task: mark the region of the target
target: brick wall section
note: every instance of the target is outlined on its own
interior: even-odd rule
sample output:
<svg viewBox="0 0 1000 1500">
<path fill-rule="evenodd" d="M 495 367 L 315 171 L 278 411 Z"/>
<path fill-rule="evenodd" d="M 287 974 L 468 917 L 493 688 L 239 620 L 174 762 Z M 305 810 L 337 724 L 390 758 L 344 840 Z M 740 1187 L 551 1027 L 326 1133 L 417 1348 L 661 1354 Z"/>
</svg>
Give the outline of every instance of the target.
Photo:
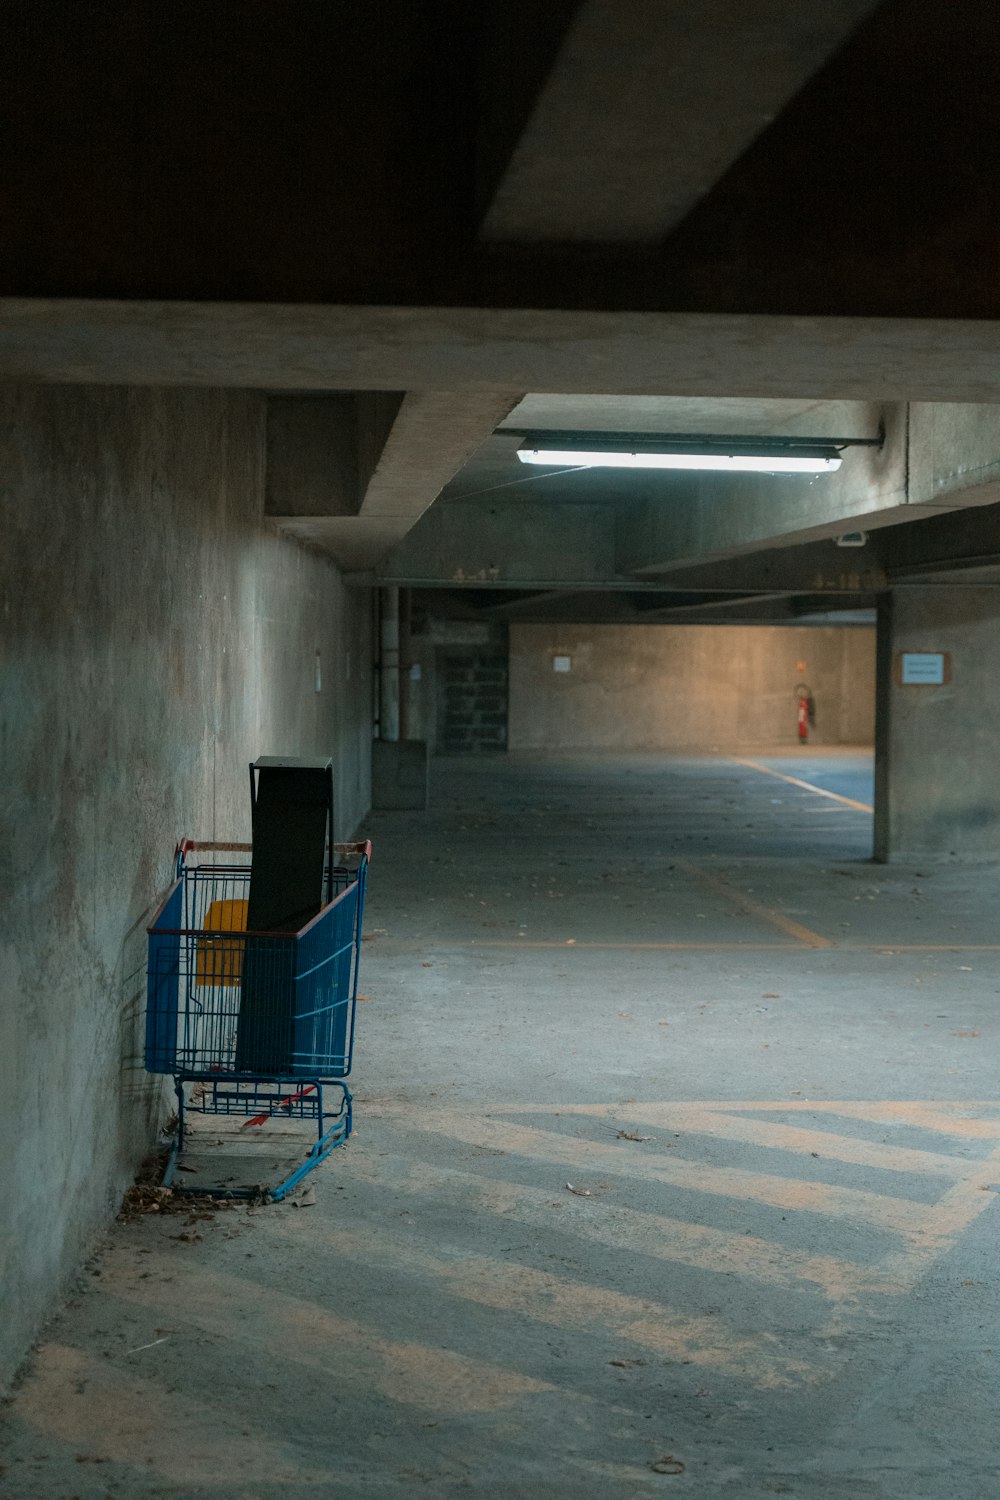
<svg viewBox="0 0 1000 1500">
<path fill-rule="evenodd" d="M 448 656 L 440 663 L 439 674 L 442 696 L 438 752 L 447 755 L 471 755 L 504 752 L 507 747 L 508 670 L 506 655 L 471 655 L 465 656 Z"/>
</svg>

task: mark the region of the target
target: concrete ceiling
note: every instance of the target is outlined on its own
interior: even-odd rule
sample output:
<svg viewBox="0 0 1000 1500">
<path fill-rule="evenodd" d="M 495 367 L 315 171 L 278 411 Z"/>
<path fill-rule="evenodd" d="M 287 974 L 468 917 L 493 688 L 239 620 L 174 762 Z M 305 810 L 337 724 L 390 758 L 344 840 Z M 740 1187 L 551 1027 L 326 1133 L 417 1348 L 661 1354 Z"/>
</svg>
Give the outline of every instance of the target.
<svg viewBox="0 0 1000 1500">
<path fill-rule="evenodd" d="M 802 399 L 644 396 L 615 394 L 574 395 L 527 394 L 498 426 L 500 431 L 522 432 L 533 429 L 675 433 L 738 434 L 795 434 L 838 435 L 836 423 L 845 419 L 841 403 Z"/>
<path fill-rule="evenodd" d="M 485 215 L 481 233 L 486 240 L 511 242 L 658 243 L 673 229 L 876 5 L 876 0 L 825 0 L 823 5 L 803 5 L 800 0 L 699 0 L 583 0 Z"/>
<path fill-rule="evenodd" d="M 1000 75 L 995 0 L 607 0 L 495 0 L 281 8 L 265 0 L 191 8 L 181 29 L 157 6 L 128 6 L 128 24 L 52 0 L 14 0 L 14 44 L 0 51 L 6 137 L 19 169 L 7 177 L 0 227 L 0 378 L 251 387 L 307 403 L 270 423 L 268 511 L 277 525 L 325 549 L 357 573 L 447 582 L 457 573 L 514 590 L 530 576 L 569 590 L 675 587 L 685 568 L 726 566 L 758 550 L 831 545 L 838 529 L 891 527 L 994 495 L 993 437 L 975 431 L 976 474 L 921 474 L 921 452 L 954 452 L 976 424 L 913 446 L 907 402 L 1000 402 L 1000 182 L 991 139 Z M 852 452 L 840 477 L 812 485 L 601 474 L 525 476 L 512 451 L 523 428 L 870 435 L 882 420 L 889 436 L 881 454 Z M 289 461 L 287 433 L 305 434 L 303 451 Z M 842 572 L 818 563 L 813 575 L 836 582 Z"/>
<path fill-rule="evenodd" d="M 628 497 L 654 485 L 669 493 L 677 489 L 677 476 L 641 476 L 619 471 L 561 472 L 565 466 L 553 466 L 553 471 L 522 465 L 515 454 L 524 433 L 538 429 L 587 432 L 703 433 L 709 435 L 758 435 L 875 436 L 870 407 L 867 403 L 798 399 L 593 395 L 527 393 L 442 490 L 442 498 L 483 497 L 503 489 L 536 500 L 549 496 L 564 501 L 589 501 L 601 493 Z M 720 480 L 720 499 L 726 498 L 725 480 Z"/>
</svg>

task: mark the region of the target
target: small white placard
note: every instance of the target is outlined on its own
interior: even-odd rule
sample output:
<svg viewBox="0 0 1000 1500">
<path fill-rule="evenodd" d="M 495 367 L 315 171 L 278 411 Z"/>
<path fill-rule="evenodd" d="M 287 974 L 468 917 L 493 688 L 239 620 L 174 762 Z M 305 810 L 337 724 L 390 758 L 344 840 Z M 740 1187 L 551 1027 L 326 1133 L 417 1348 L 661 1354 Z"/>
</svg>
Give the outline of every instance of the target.
<svg viewBox="0 0 1000 1500">
<path fill-rule="evenodd" d="M 413 663 L 410 668 L 409 676 L 411 681 L 417 682 L 421 680 L 422 674 L 422 668 L 421 663 Z"/>
<path fill-rule="evenodd" d="M 553 657 L 553 670 L 557 673 L 568 673 L 571 669 L 571 658 L 567 655 L 557 655 Z"/>
<path fill-rule="evenodd" d="M 904 653 L 901 660 L 901 681 L 903 685 L 942 685 L 945 681 L 945 653 Z"/>
</svg>

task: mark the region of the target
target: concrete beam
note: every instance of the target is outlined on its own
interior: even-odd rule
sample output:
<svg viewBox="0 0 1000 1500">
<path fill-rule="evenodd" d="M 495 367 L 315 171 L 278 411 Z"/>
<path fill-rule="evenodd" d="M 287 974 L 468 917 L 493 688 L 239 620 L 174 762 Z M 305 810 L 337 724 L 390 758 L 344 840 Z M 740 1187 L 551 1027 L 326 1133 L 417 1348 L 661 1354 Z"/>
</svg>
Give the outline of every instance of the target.
<svg viewBox="0 0 1000 1500">
<path fill-rule="evenodd" d="M 376 582 L 404 581 L 414 586 L 496 586 L 516 588 L 606 583 L 614 579 L 614 514 L 612 506 L 581 503 L 560 504 L 490 498 L 474 500 L 442 500 L 430 510 L 408 536 L 375 570 Z"/>
<path fill-rule="evenodd" d="M 286 515 L 270 517 L 271 521 L 282 534 L 293 537 L 308 547 L 330 554 L 346 572 L 363 572 L 370 569 L 396 545 L 400 538 L 399 524 L 395 518 L 372 519 L 356 516 L 335 517 Z"/>
<path fill-rule="evenodd" d="M 1000 402 L 1000 321 L 618 312 L 585 312 L 436 307 L 4 298 L 0 300 L 0 379 L 83 384 L 238 387 L 282 391 L 522 391 L 807 398 L 830 400 Z"/>
<path fill-rule="evenodd" d="M 883 449 L 846 449 L 842 470 L 813 481 L 788 481 L 755 476 L 720 480 L 713 476 L 695 476 L 672 488 L 669 507 L 665 491 L 620 513 L 617 570 L 658 577 L 695 564 L 725 559 L 756 550 L 828 540 L 850 530 L 874 531 L 971 507 L 990 506 L 1000 500 L 1000 415 L 995 408 L 972 406 L 941 407 L 918 403 L 869 409 L 868 424 L 885 423 Z"/>
<path fill-rule="evenodd" d="M 911 503 L 932 506 L 943 511 L 1000 502 L 1000 407 L 958 404 L 936 405 L 914 402 L 909 409 L 909 485 Z"/>
<path fill-rule="evenodd" d="M 484 219 L 481 232 L 486 240 L 517 242 L 653 243 L 663 239 L 875 6 L 877 0 L 827 0 L 821 5 L 803 5 L 797 0 L 633 0 L 585 0 L 573 22 Z"/>
<path fill-rule="evenodd" d="M 671 571 L 665 581 L 670 589 L 734 590 L 746 593 L 803 592 L 831 594 L 876 593 L 890 586 L 878 533 L 862 548 L 839 548 L 830 539 L 743 554 L 734 558 Z"/>
<path fill-rule="evenodd" d="M 945 574 L 968 575 L 971 570 L 995 569 L 1000 561 L 1000 503 L 957 511 L 949 511 L 929 521 L 894 532 L 886 539 L 884 566 L 890 582 L 913 580 L 924 576 L 940 578 Z"/>
<path fill-rule="evenodd" d="M 518 392 L 411 393 L 395 398 L 376 392 L 361 393 L 356 399 L 332 397 L 272 397 L 269 424 L 268 513 L 284 532 L 330 552 L 345 568 L 368 568 L 399 543 L 448 482 L 518 401 Z"/>
<path fill-rule="evenodd" d="M 403 398 L 401 393 L 366 393 L 270 396 L 267 407 L 267 450 L 266 513 L 273 517 L 356 515 L 367 481 L 376 464 L 388 430 Z"/>
<path fill-rule="evenodd" d="M 403 400 L 366 487 L 358 513 L 368 519 L 396 519 L 401 525 L 400 536 L 408 530 L 520 399 L 520 393 L 511 391 L 461 392 L 455 391 L 409 392 Z"/>
</svg>

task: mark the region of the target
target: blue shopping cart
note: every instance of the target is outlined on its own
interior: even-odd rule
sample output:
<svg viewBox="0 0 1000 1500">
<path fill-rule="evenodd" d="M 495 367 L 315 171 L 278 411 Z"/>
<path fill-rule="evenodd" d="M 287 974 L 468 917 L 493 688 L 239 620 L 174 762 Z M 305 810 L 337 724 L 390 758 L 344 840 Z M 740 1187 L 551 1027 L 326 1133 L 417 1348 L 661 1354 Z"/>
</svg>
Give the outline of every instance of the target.
<svg viewBox="0 0 1000 1500">
<path fill-rule="evenodd" d="M 371 844 L 335 844 L 325 876 L 326 901 L 315 916 L 296 932 L 248 932 L 246 924 L 251 865 L 234 861 L 253 852 L 249 844 L 199 843 L 184 839 L 178 847 L 176 879 L 148 930 L 148 949 L 145 1066 L 150 1073 L 173 1074 L 177 1099 L 177 1127 L 163 1184 L 226 1197 L 261 1196 L 261 1188 L 191 1186 L 174 1179 L 189 1114 L 239 1116 L 253 1126 L 276 1120 L 315 1120 L 317 1137 L 307 1155 L 264 1195 L 280 1201 L 352 1131 L 352 1099 L 346 1082 L 352 1062 L 365 885 Z"/>
</svg>

